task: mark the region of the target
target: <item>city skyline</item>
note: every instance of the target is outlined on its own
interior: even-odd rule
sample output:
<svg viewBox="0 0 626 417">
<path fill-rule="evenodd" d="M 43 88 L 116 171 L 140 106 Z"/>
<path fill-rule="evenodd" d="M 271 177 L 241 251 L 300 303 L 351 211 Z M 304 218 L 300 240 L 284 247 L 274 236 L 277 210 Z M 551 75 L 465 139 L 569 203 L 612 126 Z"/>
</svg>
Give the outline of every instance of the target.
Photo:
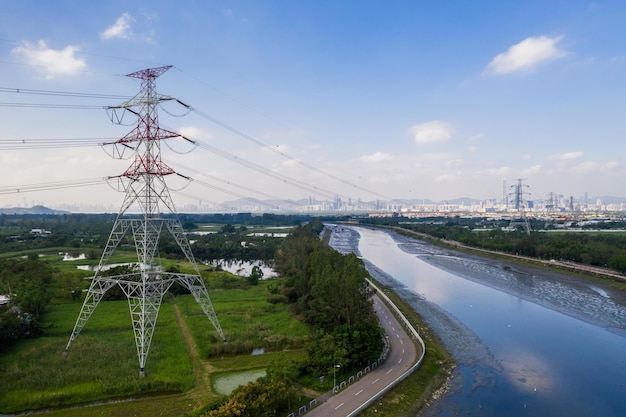
<svg viewBox="0 0 626 417">
<path fill-rule="evenodd" d="M 179 138 L 162 145 L 167 164 L 194 181 L 172 178 L 170 185 L 177 208 L 201 201 L 215 205 L 245 196 L 257 199 L 318 199 L 407 200 L 500 199 L 500 184 L 523 177 L 537 200 L 553 192 L 568 196 L 625 196 L 626 153 L 619 145 L 624 136 L 626 51 L 618 41 L 625 33 L 626 5 L 610 2 L 526 2 L 508 5 L 498 1 L 437 3 L 398 1 L 383 5 L 358 2 L 217 1 L 213 2 L 112 2 L 83 5 L 77 2 L 8 2 L 0 19 L 0 104 L 0 174 L 0 207 L 23 206 L 32 201 L 48 206 L 72 204 L 119 206 L 124 196 L 101 179 L 121 174 L 131 161 L 111 159 L 98 143 L 115 141 L 130 132 L 134 122 L 127 113 L 119 126 L 106 106 L 116 106 L 139 91 L 139 83 L 123 75 L 145 68 L 169 64 L 175 66 L 157 79 L 157 90 L 191 107 L 166 102 L 160 110 L 161 125 L 195 141 L 197 147 Z M 31 184 L 42 184 L 42 191 L 28 192 Z"/>
</svg>

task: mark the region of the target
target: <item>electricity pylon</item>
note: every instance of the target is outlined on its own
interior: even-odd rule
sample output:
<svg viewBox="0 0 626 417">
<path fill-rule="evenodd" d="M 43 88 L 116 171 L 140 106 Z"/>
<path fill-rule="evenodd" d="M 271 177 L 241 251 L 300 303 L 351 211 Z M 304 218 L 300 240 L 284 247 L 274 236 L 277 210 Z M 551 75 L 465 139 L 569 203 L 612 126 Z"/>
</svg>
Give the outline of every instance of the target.
<svg viewBox="0 0 626 417">
<path fill-rule="evenodd" d="M 127 297 L 140 366 L 140 376 L 145 376 L 145 365 L 163 296 L 176 281 L 189 290 L 224 341 L 224 336 L 188 241 L 179 220 L 164 177 L 173 174 L 178 174 L 161 160 L 160 141 L 168 138 L 181 137 L 178 133 L 159 128 L 157 107 L 160 102 L 173 99 L 156 93 L 154 80 L 172 66 L 164 66 L 139 71 L 126 75 L 141 80 L 140 92 L 132 99 L 111 109 L 127 110 L 137 115 L 138 122 L 134 130 L 112 144 L 120 156 L 130 148 L 134 153 L 133 163 L 123 174 L 109 178 L 119 180 L 125 192 L 123 203 L 113 227 L 64 353 L 65 356 L 108 289 L 117 284 Z M 163 270 L 158 249 L 160 236 L 165 231 L 169 232 L 195 271 L 191 274 L 168 272 Z M 110 276 L 103 276 L 111 256 L 130 232 L 132 235 L 131 243 L 135 245 L 138 262 L 133 272 Z M 132 205 L 139 205 L 141 216 L 127 216 L 126 213 Z M 162 208 L 170 215 L 163 216 Z"/>
<path fill-rule="evenodd" d="M 526 213 L 525 208 L 526 204 L 526 200 L 524 199 L 524 195 L 529 195 L 530 193 L 524 191 L 524 187 L 528 187 L 528 185 L 522 183 L 525 179 L 516 179 L 517 184 L 510 186 L 515 190 L 510 195 L 514 195 L 514 202 L 515 210 L 519 212 L 523 223 L 524 229 L 529 236 L 530 234 L 530 227 Z M 509 227 L 512 227 L 517 223 L 512 219 L 510 223 Z"/>
</svg>

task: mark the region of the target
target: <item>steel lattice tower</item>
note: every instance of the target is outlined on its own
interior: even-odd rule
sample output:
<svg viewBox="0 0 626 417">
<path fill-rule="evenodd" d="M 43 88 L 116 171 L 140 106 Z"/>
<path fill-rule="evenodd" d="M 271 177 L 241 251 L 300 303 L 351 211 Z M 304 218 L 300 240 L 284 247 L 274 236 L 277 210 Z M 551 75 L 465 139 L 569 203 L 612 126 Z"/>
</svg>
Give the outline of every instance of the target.
<svg viewBox="0 0 626 417">
<path fill-rule="evenodd" d="M 526 207 L 526 200 L 524 199 L 524 195 L 528 195 L 529 193 L 524 191 L 525 186 L 527 189 L 528 185 L 522 183 L 525 179 L 516 179 L 517 184 L 510 186 L 515 190 L 512 194 L 514 197 L 514 206 L 515 210 L 519 212 L 522 220 L 524 229 L 529 236 L 530 234 L 530 227 L 526 213 L 525 209 Z M 511 220 L 509 227 L 513 227 L 517 223 L 513 220 Z"/>
<path fill-rule="evenodd" d="M 65 356 L 105 294 L 113 286 L 118 285 L 127 297 L 130 311 L 140 368 L 140 376 L 145 376 L 145 365 L 163 297 L 173 283 L 178 282 L 190 291 L 221 337 L 225 341 L 224 335 L 179 219 L 165 181 L 165 176 L 177 173 L 161 160 L 160 141 L 181 135 L 159 127 L 157 107 L 159 103 L 173 98 L 157 95 L 155 88 L 155 80 L 172 66 L 165 66 L 137 71 L 126 76 L 142 80 L 139 94 L 116 108 L 130 111 L 138 116 L 137 127 L 124 137 L 112 143 L 120 155 L 129 148 L 135 153 L 133 163 L 124 173 L 111 179 L 119 179 L 124 186 L 125 198 L 113 227 L 64 353 Z M 196 273 L 190 274 L 165 272 L 162 267 L 158 251 L 159 239 L 163 232 L 169 232 Z M 138 265 L 135 272 L 112 276 L 102 276 L 112 255 L 126 236 L 131 233 L 136 250 Z M 127 216 L 126 212 L 133 205 L 140 206 L 141 216 Z M 169 215 L 164 217 L 162 209 Z"/>
</svg>

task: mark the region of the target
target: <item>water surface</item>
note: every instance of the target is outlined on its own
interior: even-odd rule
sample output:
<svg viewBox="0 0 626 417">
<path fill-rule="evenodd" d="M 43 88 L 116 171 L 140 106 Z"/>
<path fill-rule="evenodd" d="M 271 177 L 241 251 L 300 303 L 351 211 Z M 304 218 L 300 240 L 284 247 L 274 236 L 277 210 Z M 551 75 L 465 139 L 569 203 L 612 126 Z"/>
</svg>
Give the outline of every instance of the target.
<svg viewBox="0 0 626 417">
<path fill-rule="evenodd" d="M 358 228 L 358 251 L 376 277 L 401 289 L 401 293 L 441 337 L 458 362 L 451 391 L 427 412 L 426 416 L 626 416 L 626 340 L 623 329 L 626 308 L 607 289 L 592 285 L 563 281 L 502 266 L 499 262 L 469 257 L 404 238 L 394 237 L 383 231 Z M 355 250 L 355 245 L 346 244 L 352 235 L 341 227 L 334 245 Z"/>
</svg>

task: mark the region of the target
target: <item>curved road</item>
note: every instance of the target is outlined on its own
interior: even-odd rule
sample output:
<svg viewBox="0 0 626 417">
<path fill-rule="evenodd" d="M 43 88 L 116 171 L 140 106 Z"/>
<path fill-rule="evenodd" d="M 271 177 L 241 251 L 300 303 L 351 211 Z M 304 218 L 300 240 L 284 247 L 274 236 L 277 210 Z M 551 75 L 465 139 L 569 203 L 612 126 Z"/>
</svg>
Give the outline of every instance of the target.
<svg viewBox="0 0 626 417">
<path fill-rule="evenodd" d="M 344 417 L 348 416 L 368 400 L 373 397 L 409 369 L 418 358 L 418 354 L 416 345 L 396 318 L 384 303 L 376 295 L 373 299 L 374 307 L 380 322 L 390 342 L 390 354 L 386 361 L 375 369 L 366 374 L 362 378 L 331 397 L 326 401 L 307 413 L 307 417 L 315 416 L 324 417 Z"/>
</svg>

